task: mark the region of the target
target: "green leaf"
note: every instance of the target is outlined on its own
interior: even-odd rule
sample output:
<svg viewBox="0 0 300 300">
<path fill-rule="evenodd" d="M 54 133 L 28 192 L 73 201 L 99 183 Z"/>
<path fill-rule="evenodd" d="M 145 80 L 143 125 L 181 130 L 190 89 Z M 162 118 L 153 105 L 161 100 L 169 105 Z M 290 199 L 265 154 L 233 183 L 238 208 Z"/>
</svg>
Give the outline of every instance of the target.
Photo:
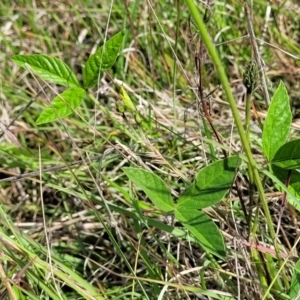
<svg viewBox="0 0 300 300">
<path fill-rule="evenodd" d="M 268 111 L 264 126 L 262 138 L 262 142 L 263 150 L 264 154 L 268 160 L 272 160 L 272 159 L 277 151 L 285 142 L 289 134 L 291 125 L 292 117 L 289 100 L 289 96 L 285 86 L 281 81 L 271 101 Z"/>
<path fill-rule="evenodd" d="M 135 185 L 142 189 L 156 207 L 165 212 L 171 212 L 174 208 L 174 204 L 169 190 L 164 181 L 160 177 L 153 173 L 139 168 L 135 168 L 127 167 L 128 168 L 123 168 L 123 170 L 129 179 L 133 181 Z"/>
<path fill-rule="evenodd" d="M 178 210 L 183 208 L 186 209 L 201 209 L 212 205 L 222 200 L 231 187 L 233 181 L 238 167 L 241 161 L 238 156 L 234 156 L 221 160 L 220 160 L 209 165 L 200 171 L 197 176 L 195 181 L 185 190 L 179 199 L 176 206 Z"/>
<path fill-rule="evenodd" d="M 51 105 L 43 111 L 35 123 L 38 125 L 45 123 L 51 122 L 69 115 L 79 106 L 85 97 L 86 93 L 82 88 L 74 87 L 75 88 L 70 88 L 66 90 L 53 99 Z"/>
<path fill-rule="evenodd" d="M 107 70 L 111 68 L 115 62 L 120 50 L 121 46 L 123 42 L 125 31 L 121 31 L 109 40 L 102 46 L 92 55 L 91 55 L 86 63 L 83 73 L 83 78 L 85 90 L 97 84 L 99 75 L 99 71 L 100 72 Z"/>
<path fill-rule="evenodd" d="M 287 199 L 290 204 L 299 211 L 300 211 L 300 173 L 296 170 L 292 170 L 290 174 L 290 179 L 289 184 L 287 188 Z M 289 171 L 285 169 L 283 169 L 275 165 L 271 165 L 271 170 L 272 172 L 281 183 L 281 187 L 276 180 L 275 182 L 274 178 L 273 180 L 276 185 L 277 189 L 283 191 L 282 185 L 284 186 L 285 186 L 288 176 Z"/>
<path fill-rule="evenodd" d="M 18 65 L 25 68 L 31 67 L 30 68 L 34 73 L 39 76 L 44 80 L 68 87 L 79 87 L 81 86 L 78 81 L 75 75 L 69 67 L 63 62 L 56 58 L 43 55 L 39 54 L 35 54 L 31 55 L 16 55 L 12 57 L 12 61 Z"/>
<path fill-rule="evenodd" d="M 287 169 L 299 169 L 300 167 L 300 139 L 298 139 L 286 143 L 282 146 L 279 149 L 275 154 L 275 155 L 271 161 L 271 163 L 282 168 Z"/>
<path fill-rule="evenodd" d="M 299 298 L 295 296 L 299 296 L 300 286 L 300 260 L 298 260 L 294 268 L 294 270 L 291 283 L 291 287 L 289 297 L 290 295 L 290 299 L 297 299 Z"/>
<path fill-rule="evenodd" d="M 211 219 L 206 215 L 203 212 L 192 209 L 179 209 L 175 208 L 175 214 L 176 218 L 192 233 L 199 242 L 202 247 L 207 251 L 218 256 L 218 257 L 223 258 L 225 255 L 225 248 L 223 238 L 220 232 L 217 227 Z"/>
</svg>

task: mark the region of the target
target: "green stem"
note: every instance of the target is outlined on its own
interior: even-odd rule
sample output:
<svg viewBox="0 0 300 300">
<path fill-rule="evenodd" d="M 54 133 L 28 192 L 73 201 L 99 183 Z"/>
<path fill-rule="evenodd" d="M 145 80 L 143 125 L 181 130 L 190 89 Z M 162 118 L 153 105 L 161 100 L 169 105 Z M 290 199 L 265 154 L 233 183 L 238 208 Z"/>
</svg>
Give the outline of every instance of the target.
<svg viewBox="0 0 300 300">
<path fill-rule="evenodd" d="M 248 141 L 249 146 L 250 144 L 250 125 L 251 107 L 251 93 L 250 93 L 246 95 L 246 101 L 245 118 L 245 127 L 246 137 Z"/>
<path fill-rule="evenodd" d="M 201 17 L 195 4 L 193 0 L 186 0 L 186 3 L 195 22 L 199 30 L 202 40 L 206 46 L 208 52 L 212 61 L 213 61 L 228 101 L 230 105 L 234 120 L 246 155 L 247 156 L 249 168 L 253 169 L 253 174 L 254 180 L 256 184 L 259 196 L 265 215 L 269 229 L 271 237 L 274 241 L 274 245 L 276 250 L 277 256 L 279 259 L 279 251 L 276 239 L 275 231 L 273 226 L 271 216 L 264 193 L 264 191 L 258 170 L 257 170 L 256 166 L 250 147 L 247 140 L 239 113 L 230 86 L 229 82 L 221 61 L 216 51 L 213 43 L 206 29 Z"/>
<path fill-rule="evenodd" d="M 177 97 L 176 96 L 176 84 L 177 66 L 176 57 L 178 49 L 178 39 L 180 32 L 179 28 L 180 20 L 180 16 L 181 12 L 180 7 L 180 0 L 176 0 L 177 17 L 176 22 L 176 33 L 175 37 L 174 54 L 173 76 L 173 109 L 174 119 L 176 123 L 177 118 L 176 101 Z M 177 124 L 174 125 L 177 126 Z"/>
<path fill-rule="evenodd" d="M 249 212 L 248 216 L 250 217 L 248 219 L 249 229 L 251 233 L 251 226 L 252 210 L 254 203 L 254 179 L 253 170 L 249 164 L 248 164 L 249 184 Z M 245 119 L 245 129 L 246 137 L 248 145 L 251 145 L 250 140 L 250 128 L 251 108 L 251 93 L 247 93 L 246 96 L 246 100 Z"/>
</svg>

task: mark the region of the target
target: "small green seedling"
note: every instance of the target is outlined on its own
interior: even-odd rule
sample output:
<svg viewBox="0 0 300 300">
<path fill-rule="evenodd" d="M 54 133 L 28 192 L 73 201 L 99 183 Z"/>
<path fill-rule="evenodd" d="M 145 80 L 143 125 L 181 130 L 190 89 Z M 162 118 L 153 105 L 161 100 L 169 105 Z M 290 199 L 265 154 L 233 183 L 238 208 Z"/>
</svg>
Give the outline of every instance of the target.
<svg viewBox="0 0 300 300">
<path fill-rule="evenodd" d="M 52 104 L 42 112 L 36 121 L 37 125 L 51 122 L 65 117 L 71 114 L 81 104 L 85 97 L 88 89 L 95 86 L 98 82 L 99 75 L 113 66 L 120 51 L 123 41 L 125 31 L 121 31 L 110 39 L 103 45 L 92 55 L 88 59 L 84 67 L 83 74 L 83 83 L 80 83 L 76 76 L 68 65 L 56 58 L 40 54 L 26 55 L 16 55 L 12 57 L 13 62 L 22 67 L 30 70 L 33 74 L 37 75 L 46 81 L 67 87 L 65 91 L 55 97 L 51 103 Z"/>
</svg>

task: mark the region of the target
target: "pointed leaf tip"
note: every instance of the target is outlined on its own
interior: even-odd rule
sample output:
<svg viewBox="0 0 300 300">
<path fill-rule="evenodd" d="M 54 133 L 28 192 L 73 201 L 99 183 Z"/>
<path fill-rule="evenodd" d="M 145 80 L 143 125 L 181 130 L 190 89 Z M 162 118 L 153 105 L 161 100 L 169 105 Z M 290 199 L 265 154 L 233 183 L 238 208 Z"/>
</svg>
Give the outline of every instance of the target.
<svg viewBox="0 0 300 300">
<path fill-rule="evenodd" d="M 40 54 L 33 54 L 31 55 L 16 55 L 12 57 L 12 61 L 18 65 L 24 68 L 31 68 L 32 72 L 39 76 L 44 80 L 64 86 L 69 87 L 79 87 L 81 86 L 78 81 L 75 75 L 69 67 L 65 63 L 60 60 L 56 58 Z"/>
<path fill-rule="evenodd" d="M 142 189 L 156 207 L 161 210 L 165 212 L 171 212 L 174 208 L 174 204 L 169 190 L 164 181 L 158 176 L 152 172 L 147 171 L 139 168 L 135 168 L 127 167 L 128 168 L 123 168 L 123 170 L 129 179 L 133 181 L 135 185 Z"/>
<path fill-rule="evenodd" d="M 112 67 L 116 60 L 122 45 L 125 33 L 125 29 L 115 35 L 110 39 L 106 41 L 106 43 L 102 46 L 92 55 L 91 55 L 86 63 L 83 73 L 83 78 L 85 90 L 97 84 L 99 73 L 109 69 Z"/>
<path fill-rule="evenodd" d="M 39 125 L 46 123 L 52 122 L 60 118 L 63 118 L 69 115 L 80 105 L 84 98 L 86 94 L 85 90 L 78 88 L 71 88 L 66 90 L 60 94 L 52 100 L 51 106 L 47 107 L 41 114 L 36 121 L 36 124 Z"/>
</svg>

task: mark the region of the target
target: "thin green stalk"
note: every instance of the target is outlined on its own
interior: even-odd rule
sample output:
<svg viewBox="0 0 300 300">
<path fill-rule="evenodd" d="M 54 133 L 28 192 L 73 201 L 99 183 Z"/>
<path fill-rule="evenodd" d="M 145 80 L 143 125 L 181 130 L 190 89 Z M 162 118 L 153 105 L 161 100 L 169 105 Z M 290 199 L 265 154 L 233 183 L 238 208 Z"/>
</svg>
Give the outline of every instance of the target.
<svg viewBox="0 0 300 300">
<path fill-rule="evenodd" d="M 247 67 L 244 76 L 244 83 L 247 88 L 246 100 L 245 119 L 245 132 L 247 140 L 249 145 L 251 145 L 250 140 L 250 130 L 251 108 L 251 103 L 252 91 L 254 90 L 256 83 L 256 74 L 257 74 L 255 65 L 252 61 Z M 252 210 L 254 206 L 254 183 L 253 172 L 252 168 L 248 165 L 249 185 L 249 216 L 248 220 L 249 230 L 249 239 L 251 243 L 256 243 L 256 233 L 258 225 L 258 208 L 256 211 L 255 217 L 252 223 Z M 263 286 L 267 286 L 267 279 L 265 278 L 270 278 L 270 275 L 275 273 L 270 271 L 270 265 L 264 261 L 264 257 L 259 254 L 255 248 L 251 250 L 253 258 L 256 263 L 256 267 L 258 275 Z M 282 288 L 279 282 L 276 282 L 276 288 L 278 289 Z"/>
<path fill-rule="evenodd" d="M 246 95 L 246 100 L 245 117 L 245 127 L 246 137 L 248 141 L 249 146 L 250 144 L 250 125 L 251 107 L 251 93 L 250 93 Z"/>
<path fill-rule="evenodd" d="M 264 273 L 263 264 L 262 266 L 261 258 L 258 252 L 259 251 L 255 249 L 251 249 L 252 259 L 254 264 L 256 268 L 257 275 L 262 286 L 268 286 L 268 283 L 266 279 L 266 275 Z"/>
<path fill-rule="evenodd" d="M 252 235 L 254 234 L 251 230 L 251 222 L 252 212 L 252 208 L 254 204 L 254 179 L 253 170 L 250 165 L 248 165 L 249 183 L 249 208 L 250 210 L 248 216 L 249 216 L 248 221 L 249 228 Z M 246 138 L 248 142 L 248 145 L 250 145 L 250 128 L 251 108 L 251 97 L 252 93 L 247 93 L 246 96 L 246 100 L 245 119 L 245 128 Z"/>
<path fill-rule="evenodd" d="M 180 0 L 177 0 L 176 3 L 177 14 L 176 25 L 175 46 L 174 44 L 174 54 L 173 75 L 173 109 L 174 119 L 176 123 L 177 118 L 176 101 L 176 84 L 177 66 L 176 58 L 178 47 L 178 38 L 180 33 L 179 30 L 180 17 L 181 13 L 180 6 Z"/>
<path fill-rule="evenodd" d="M 209 55 L 215 66 L 221 82 L 223 88 L 229 102 L 235 123 L 246 155 L 248 160 L 249 168 L 253 169 L 253 174 L 254 180 L 256 184 L 259 196 L 265 215 L 266 219 L 269 229 L 271 237 L 274 241 L 274 244 L 278 259 L 280 259 L 278 245 L 276 239 L 275 231 L 273 226 L 271 216 L 264 193 L 264 191 L 258 170 L 257 170 L 253 156 L 245 134 L 242 122 L 233 96 L 227 76 L 222 65 L 222 63 L 217 53 L 200 15 L 196 6 L 193 0 L 186 0 L 186 3 L 195 22 L 199 30 L 202 40 L 206 46 Z"/>
</svg>

